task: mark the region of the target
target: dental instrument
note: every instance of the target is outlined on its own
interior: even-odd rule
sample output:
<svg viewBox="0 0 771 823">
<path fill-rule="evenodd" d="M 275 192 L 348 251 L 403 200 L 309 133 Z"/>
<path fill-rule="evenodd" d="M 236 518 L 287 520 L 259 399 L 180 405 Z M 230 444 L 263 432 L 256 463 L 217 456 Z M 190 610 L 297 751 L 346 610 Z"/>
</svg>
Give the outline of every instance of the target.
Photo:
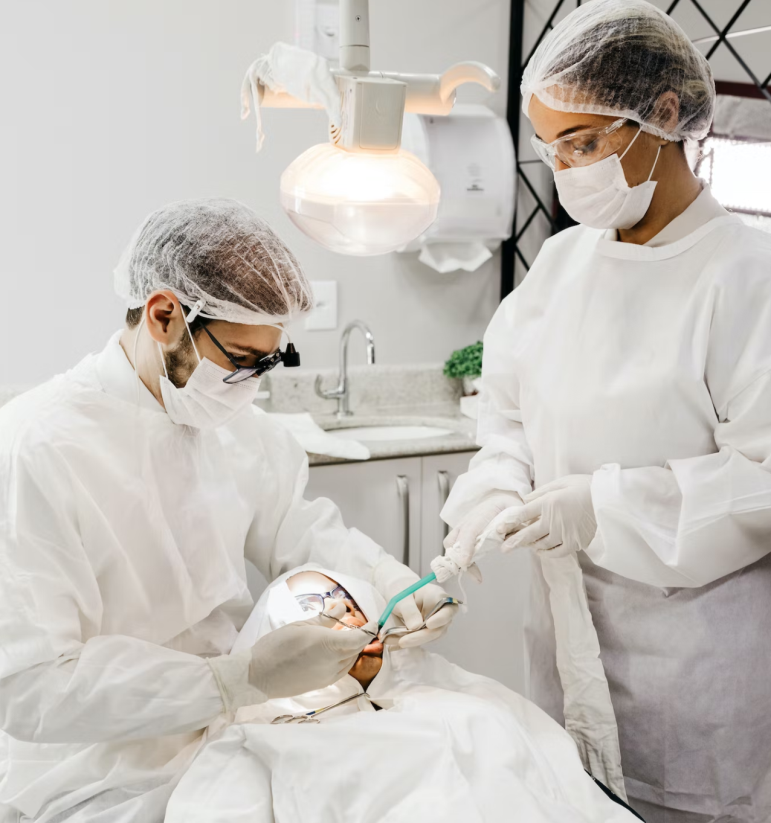
<svg viewBox="0 0 771 823">
<path fill-rule="evenodd" d="M 427 628 L 427 621 L 447 605 L 455 605 L 462 606 L 463 602 L 453 597 L 448 596 L 434 607 L 421 625 L 415 629 L 410 630 L 405 626 L 395 626 L 385 631 L 380 638 L 383 643 L 390 637 L 401 637 L 423 629 Z"/>
<path fill-rule="evenodd" d="M 431 572 L 430 574 L 403 590 L 390 599 L 384 611 L 381 615 L 378 621 L 378 625 L 381 630 L 387 621 L 396 605 L 403 599 L 436 580 L 436 576 L 435 572 Z"/>
<path fill-rule="evenodd" d="M 320 723 L 316 716 L 332 709 L 350 702 L 360 697 L 365 697 L 370 700 L 368 693 L 362 692 L 351 696 L 328 706 L 302 714 L 290 715 L 292 714 L 278 716 L 271 721 L 271 725 L 295 723 L 301 724 L 306 723 Z"/>
<path fill-rule="evenodd" d="M 332 615 L 326 612 L 321 612 L 320 616 L 331 619 L 341 624 L 345 629 L 350 630 L 358 629 L 376 638 L 379 634 L 362 626 L 354 626 L 344 622 L 343 620 Z"/>
<path fill-rule="evenodd" d="M 425 586 L 437 580 L 436 571 L 431 573 L 415 583 L 401 591 L 390 600 L 377 622 L 381 630 L 389 618 L 395 607 L 400 601 L 419 590 Z M 449 597 L 433 609 L 426 619 L 426 621 L 438 611 L 442 607 L 449 604 L 456 605 L 463 605 L 462 601 Z M 420 627 L 425 629 L 425 623 Z"/>
</svg>

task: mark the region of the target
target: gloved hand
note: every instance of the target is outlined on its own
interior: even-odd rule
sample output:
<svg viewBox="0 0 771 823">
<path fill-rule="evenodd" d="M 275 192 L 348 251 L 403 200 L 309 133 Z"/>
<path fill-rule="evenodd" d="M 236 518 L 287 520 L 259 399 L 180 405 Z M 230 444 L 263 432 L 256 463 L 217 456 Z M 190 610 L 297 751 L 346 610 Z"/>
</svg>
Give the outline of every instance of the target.
<svg viewBox="0 0 771 823">
<path fill-rule="evenodd" d="M 449 596 L 440 586 L 430 584 L 399 602 L 392 613 L 412 632 L 397 640 L 389 641 L 389 645 L 401 649 L 415 647 L 435 640 L 445 634 L 458 609 L 456 605 L 447 605 L 442 608 L 426 622 L 426 618 L 435 606 Z M 376 567 L 373 577 L 373 585 L 387 601 L 400 592 L 420 579 L 410 568 L 390 557 L 383 561 Z M 425 621 L 426 627 L 415 632 Z"/>
<path fill-rule="evenodd" d="M 501 513 L 491 525 L 490 532 L 495 532 L 501 540 L 511 534 L 502 545 L 502 552 L 525 547 L 545 552 L 554 557 L 562 557 L 585 549 L 595 537 L 597 525 L 591 495 L 591 475 L 569 475 L 544 485 L 525 497 L 525 505 L 511 508 Z"/>
<path fill-rule="evenodd" d="M 501 512 L 514 506 L 521 505 L 522 501 L 519 495 L 513 492 L 507 493 L 502 492 L 486 499 L 471 510 L 455 528 L 446 537 L 443 544 L 448 555 L 458 566 L 469 571 L 474 578 L 481 582 L 481 573 L 473 562 L 477 549 L 478 538 Z"/>
<path fill-rule="evenodd" d="M 336 682 L 352 668 L 363 648 L 372 641 L 372 635 L 356 629 L 340 631 L 331 629 L 332 622 L 318 616 L 306 621 L 290 623 L 260 638 L 250 650 L 236 655 L 227 655 L 208 660 L 215 675 L 227 710 L 273 698 L 290 697 L 326 687 Z"/>
</svg>

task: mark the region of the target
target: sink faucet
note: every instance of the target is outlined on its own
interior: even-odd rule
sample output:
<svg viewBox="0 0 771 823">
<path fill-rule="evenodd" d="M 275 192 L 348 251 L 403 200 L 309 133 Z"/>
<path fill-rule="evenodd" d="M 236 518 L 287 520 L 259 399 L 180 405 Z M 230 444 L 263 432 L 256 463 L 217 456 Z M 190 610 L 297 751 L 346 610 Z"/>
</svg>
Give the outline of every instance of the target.
<svg viewBox="0 0 771 823">
<path fill-rule="evenodd" d="M 367 363 L 372 366 L 375 362 L 375 349 L 374 338 L 368 326 L 363 321 L 355 320 L 348 324 L 342 334 L 340 342 L 339 357 L 340 365 L 338 386 L 330 390 L 321 389 L 321 375 L 316 376 L 315 389 L 318 396 L 327 399 L 337 399 L 338 403 L 337 418 L 344 418 L 352 415 L 349 405 L 350 400 L 347 368 L 348 344 L 351 333 L 355 329 L 360 330 L 365 338 L 367 349 Z"/>
</svg>

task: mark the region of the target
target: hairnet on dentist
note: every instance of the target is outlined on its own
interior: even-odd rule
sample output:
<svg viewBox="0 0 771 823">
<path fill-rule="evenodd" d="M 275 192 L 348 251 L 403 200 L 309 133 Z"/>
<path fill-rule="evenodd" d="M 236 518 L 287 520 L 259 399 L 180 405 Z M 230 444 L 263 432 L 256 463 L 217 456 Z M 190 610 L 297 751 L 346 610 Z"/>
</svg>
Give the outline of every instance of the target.
<svg viewBox="0 0 771 823">
<path fill-rule="evenodd" d="M 521 87 L 525 115 L 534 94 L 545 106 L 558 111 L 628 118 L 640 124 L 644 131 L 671 141 L 698 140 L 707 135 L 712 120 L 715 102 L 715 86 L 709 63 L 672 18 L 645 0 L 594 0 L 578 8 L 562 20 L 539 45 L 524 72 Z M 668 126 L 669 109 L 662 110 L 661 98 L 667 91 L 675 94 L 679 104 L 677 122 Z"/>
<path fill-rule="evenodd" d="M 171 203 L 150 214 L 136 232 L 114 272 L 115 291 L 132 308 L 141 308 L 152 291 L 170 289 L 184 306 L 191 308 L 202 302 L 200 316 L 235 323 L 254 325 L 285 323 L 313 308 L 312 290 L 303 270 L 293 254 L 267 223 L 245 205 L 231 199 L 200 199 Z"/>
</svg>

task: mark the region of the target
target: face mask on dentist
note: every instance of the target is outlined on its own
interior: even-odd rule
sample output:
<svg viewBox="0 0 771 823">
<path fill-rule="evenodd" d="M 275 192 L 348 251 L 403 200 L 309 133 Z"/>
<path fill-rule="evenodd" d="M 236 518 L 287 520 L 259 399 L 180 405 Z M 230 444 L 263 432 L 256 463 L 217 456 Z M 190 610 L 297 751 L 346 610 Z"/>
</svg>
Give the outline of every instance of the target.
<svg viewBox="0 0 771 823">
<path fill-rule="evenodd" d="M 222 381 L 232 373 L 200 356 L 186 320 L 186 328 L 199 362 L 184 387 L 177 387 L 169 379 L 162 348 L 158 346 L 165 374 L 160 379 L 161 394 L 167 414 L 173 423 L 203 429 L 211 429 L 225 424 L 255 400 L 259 389 L 260 377 L 252 377 L 237 383 L 229 384 Z"/>
<path fill-rule="evenodd" d="M 599 229 L 628 229 L 639 223 L 648 211 L 657 183 L 651 180 L 660 154 L 660 145 L 647 181 L 634 187 L 628 185 L 621 162 L 641 132 L 641 127 L 620 158 L 616 152 L 596 163 L 586 166 L 565 169 L 554 173 L 555 184 L 561 204 L 572 218 L 583 225 Z"/>
</svg>

